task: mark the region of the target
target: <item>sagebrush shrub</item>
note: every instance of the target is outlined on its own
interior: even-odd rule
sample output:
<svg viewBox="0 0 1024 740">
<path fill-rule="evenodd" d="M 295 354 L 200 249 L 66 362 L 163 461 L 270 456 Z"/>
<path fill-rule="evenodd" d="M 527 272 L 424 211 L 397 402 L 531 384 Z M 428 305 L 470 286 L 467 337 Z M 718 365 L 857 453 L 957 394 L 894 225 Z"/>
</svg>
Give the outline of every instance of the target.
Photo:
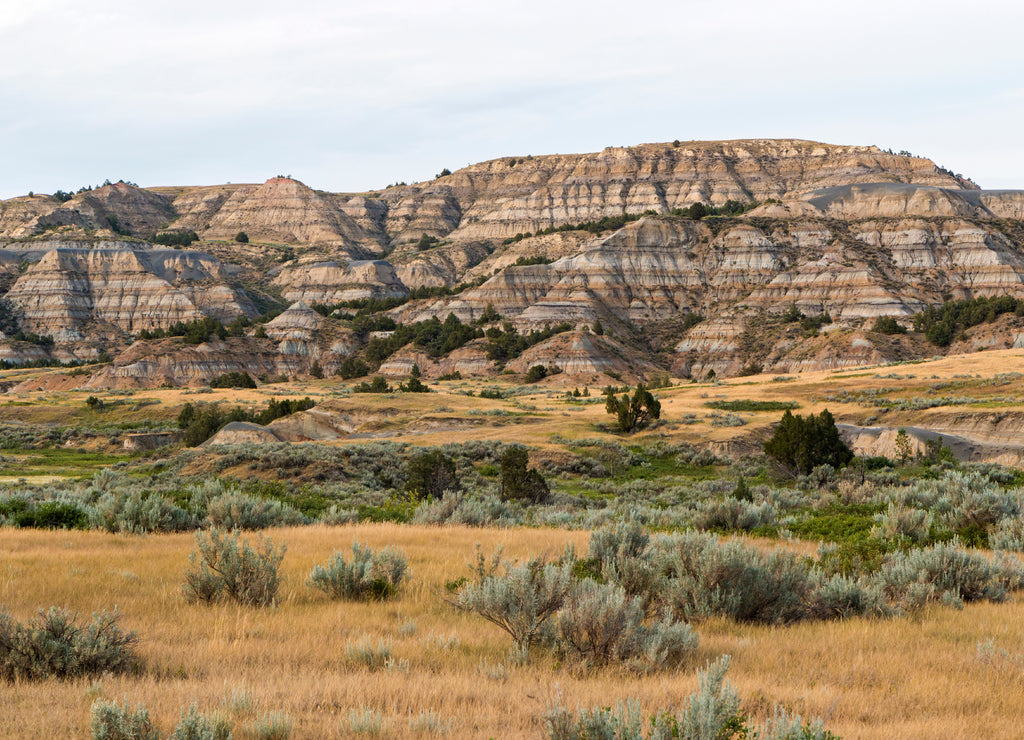
<svg viewBox="0 0 1024 740">
<path fill-rule="evenodd" d="M 795 621 L 808 616 L 808 608 L 820 582 L 821 574 L 793 553 L 778 551 L 768 554 L 736 541 L 720 542 L 716 537 L 690 533 L 663 539 L 659 542 L 658 569 L 661 574 L 661 593 L 666 605 L 687 620 L 698 620 L 717 615 L 729 616 L 739 621 L 777 624 Z"/>
<path fill-rule="evenodd" d="M 698 638 L 687 624 L 674 621 L 669 617 L 652 625 L 645 624 L 645 611 L 641 597 L 629 597 L 621 587 L 609 584 L 600 584 L 588 579 L 579 584 L 557 615 L 554 641 L 557 649 L 586 664 L 600 666 L 615 662 L 626 663 L 641 669 L 655 669 L 677 663 L 697 646 Z"/>
<path fill-rule="evenodd" d="M 384 599 L 394 595 L 401 584 L 408 576 L 407 558 L 400 550 L 389 547 L 377 552 L 354 541 L 351 561 L 347 562 L 341 552 L 336 552 L 326 565 L 315 565 L 308 578 L 307 584 L 326 593 L 333 598 L 360 599 Z"/>
<path fill-rule="evenodd" d="M 169 737 L 169 740 L 233 740 L 232 721 L 225 715 L 221 713 L 206 715 L 199 712 L 197 707 L 194 703 L 187 710 L 182 709 L 181 718 Z"/>
<path fill-rule="evenodd" d="M 536 558 L 523 565 L 506 566 L 504 574 L 500 575 L 492 572 L 462 586 L 451 603 L 460 609 L 474 612 L 506 631 L 520 648 L 526 648 L 536 640 L 542 627 L 564 604 L 574 585 L 570 564 L 557 565 L 545 563 L 542 559 Z M 485 560 L 481 557 L 481 568 Z"/>
<path fill-rule="evenodd" d="M 159 740 L 159 733 L 150 720 L 148 710 L 142 705 L 132 711 L 126 702 L 122 705 L 100 699 L 92 704 L 90 712 L 90 729 L 93 740 Z"/>
<path fill-rule="evenodd" d="M 261 538 L 259 550 L 254 549 L 236 533 L 225 534 L 212 527 L 208 532 L 196 532 L 196 549 L 190 555 L 190 568 L 185 575 L 184 592 L 187 600 L 211 603 L 228 600 L 251 606 L 268 606 L 274 603 L 280 583 L 278 570 L 286 549 L 285 544 L 276 549 L 268 538 Z"/>
<path fill-rule="evenodd" d="M 144 494 L 138 491 L 128 494 L 121 491 L 103 494 L 90 511 L 90 523 L 92 527 L 115 533 L 121 532 L 139 534 L 153 532 L 174 532 L 191 530 L 197 527 L 196 519 L 191 513 L 182 509 L 167 499 L 156 493 Z"/>
<path fill-rule="evenodd" d="M 646 600 L 650 600 L 654 577 L 652 564 L 647 556 L 650 538 L 639 523 L 633 520 L 595 529 L 591 535 L 587 560 L 596 563 L 599 576 L 607 582 L 618 584 L 630 595 L 642 595 Z"/>
<path fill-rule="evenodd" d="M 256 498 L 240 492 L 229 492 L 211 499 L 207 504 L 207 518 L 211 525 L 225 529 L 257 530 L 273 527 L 293 526 L 305 523 L 305 517 L 295 509 L 279 501 Z"/>
<path fill-rule="evenodd" d="M 724 498 L 705 501 L 698 504 L 693 515 L 693 526 L 699 530 L 749 530 L 762 526 L 774 526 L 777 522 L 777 511 L 768 501 L 757 504 L 749 501 L 732 498 Z"/>
<path fill-rule="evenodd" d="M 1003 578 L 1008 575 L 999 564 L 994 564 L 983 556 L 964 551 L 955 539 L 952 543 L 940 543 L 928 548 L 889 554 L 875 577 L 879 586 L 888 598 L 902 608 L 912 609 L 934 599 L 955 605 L 978 600 L 1001 601 L 1007 596 Z"/>
<path fill-rule="evenodd" d="M 740 709 L 740 698 L 736 690 L 725 678 L 731 657 L 725 654 L 698 673 L 698 690 L 686 700 L 684 708 L 678 712 L 671 709 L 655 714 L 647 725 L 636 701 L 619 702 L 617 706 L 578 710 L 575 714 L 558 706 L 547 711 L 543 718 L 547 737 L 551 740 L 719 740 L 746 738 L 753 740 L 839 740 L 823 728 L 821 719 L 804 724 L 799 716 L 791 717 L 777 706 L 771 719 L 760 727 L 750 727 Z"/>
<path fill-rule="evenodd" d="M 929 538 L 932 521 L 932 517 L 930 513 L 922 509 L 912 508 L 896 502 L 890 502 L 885 512 L 875 516 L 876 525 L 872 530 L 872 535 L 882 539 L 894 539 L 905 538 L 920 543 L 925 542 Z"/>
<path fill-rule="evenodd" d="M 84 626 L 75 625 L 75 615 L 67 610 L 52 607 L 47 611 L 39 611 L 35 619 L 26 624 L 19 623 L 5 613 L 0 612 L 0 677 L 8 681 L 21 680 L 39 680 L 51 678 L 73 678 L 85 675 L 96 675 L 107 672 L 116 673 L 128 670 L 137 664 L 135 649 L 137 638 L 134 632 L 124 631 L 118 625 L 119 615 L 116 611 L 95 613 L 92 622 Z"/>
</svg>

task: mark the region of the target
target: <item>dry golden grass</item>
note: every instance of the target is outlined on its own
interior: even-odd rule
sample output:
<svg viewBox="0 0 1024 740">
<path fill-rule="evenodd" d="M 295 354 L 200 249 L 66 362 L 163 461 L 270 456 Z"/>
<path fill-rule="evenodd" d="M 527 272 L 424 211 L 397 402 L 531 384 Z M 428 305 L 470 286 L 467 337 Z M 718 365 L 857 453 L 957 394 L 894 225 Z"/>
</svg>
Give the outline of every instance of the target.
<svg viewBox="0 0 1024 740">
<path fill-rule="evenodd" d="M 132 393 L 87 391 L 23 392 L 0 404 L 0 422 L 102 426 L 145 418 L 171 422 L 185 402 L 217 402 L 263 408 L 270 398 L 314 398 L 321 409 L 337 412 L 356 425 L 357 441 L 374 438 L 425 445 L 485 439 L 549 446 L 555 434 L 572 439 L 593 438 L 622 439 L 613 432 L 602 403 L 583 405 L 565 402 L 564 391 L 578 385 L 571 376 L 558 375 L 536 387 L 536 393 L 495 401 L 463 394 L 468 391 L 508 386 L 504 379 L 471 379 L 430 383 L 436 392 L 428 394 L 362 394 L 342 396 L 336 392 L 355 383 L 334 378 L 264 385 L 255 390 L 224 389 L 200 393 L 193 389 L 148 389 Z M 664 422 L 659 428 L 629 437 L 635 443 L 652 436 L 680 442 L 720 442 L 758 435 L 779 418 L 778 411 L 738 412 L 747 424 L 736 427 L 715 427 L 711 422 L 712 409 L 705 407 L 709 401 L 747 399 L 795 401 L 800 405 L 799 413 L 818 412 L 827 407 L 842 421 L 860 424 L 881 412 L 865 403 L 826 401 L 829 396 L 845 390 L 851 392 L 892 387 L 891 398 L 944 395 L 964 395 L 974 397 L 1024 397 L 1024 380 L 1015 379 L 995 385 L 988 382 L 1000 374 L 1024 371 L 1024 351 L 1010 349 L 951 356 L 926 362 L 794 374 L 782 383 L 767 375 L 730 379 L 718 384 L 685 384 L 659 390 Z M 893 426 L 941 426 L 941 416 L 960 414 L 971 407 L 960 406 L 919 411 L 885 412 L 878 423 Z M 54 370 L 0 370 L 0 381 L 24 379 L 29 374 L 61 373 Z M 934 391 L 930 386 L 955 379 L 967 385 L 961 389 Z M 84 401 L 91 394 L 110 404 L 105 410 L 89 410 Z M 696 416 L 696 423 L 682 423 L 687 414 Z M 132 407 L 141 400 L 152 403 L 136 410 Z M 599 397 L 600 389 L 592 386 L 590 393 Z"/>
<path fill-rule="evenodd" d="M 694 689 L 696 668 L 724 651 L 734 657 L 730 678 L 739 688 L 746 712 L 763 719 L 776 701 L 807 716 L 820 714 L 834 732 L 846 738 L 1016 738 L 1024 736 L 1024 667 L 1012 657 L 1024 652 L 1021 603 L 973 605 L 961 611 L 934 607 L 915 619 L 865 620 L 765 628 L 715 621 L 700 625 L 701 647 L 697 659 L 680 670 L 639 677 L 616 669 L 580 673 L 558 665 L 543 651 L 501 680 L 481 673 L 481 663 L 499 664 L 507 654 L 509 638 L 479 618 L 454 611 L 439 599 L 445 582 L 464 573 L 478 541 L 486 552 L 501 543 L 509 556 L 561 551 L 568 541 L 585 551 L 587 534 L 554 530 L 433 528 L 384 524 L 275 530 L 268 535 L 288 544 L 280 606 L 269 610 L 187 604 L 181 596 L 182 575 L 194 541 L 190 535 L 128 537 L 89 532 L 1 531 L 0 603 L 21 620 L 51 604 L 68 606 L 84 614 L 116 605 L 124 614 L 124 625 L 139 632 L 145 667 L 140 676 L 104 677 L 98 690 L 108 699 L 144 702 L 165 732 L 176 722 L 180 708 L 197 701 L 201 709 L 214 709 L 233 692 L 245 690 L 259 708 L 238 713 L 239 726 L 247 726 L 260 711 L 285 710 L 295 721 L 294 738 L 346 738 L 348 711 L 366 707 L 383 713 L 387 737 L 416 737 L 408 721 L 424 710 L 451 724 L 450 737 L 536 738 L 542 736 L 538 718 L 554 699 L 569 707 L 614 704 L 618 699 L 636 698 L 647 712 L 681 703 Z M 353 539 L 374 547 L 394 544 L 408 553 L 413 578 L 396 600 L 382 603 L 333 602 L 302 585 L 308 571 L 337 549 L 348 551 Z M 90 704 L 98 692 L 91 680 L 2 686 L 1 738 L 86 737 Z M 346 646 L 363 637 L 391 639 L 395 658 L 408 661 L 408 671 L 370 671 L 346 658 Z M 976 643 L 989 639 L 1012 656 L 980 659 Z"/>
</svg>

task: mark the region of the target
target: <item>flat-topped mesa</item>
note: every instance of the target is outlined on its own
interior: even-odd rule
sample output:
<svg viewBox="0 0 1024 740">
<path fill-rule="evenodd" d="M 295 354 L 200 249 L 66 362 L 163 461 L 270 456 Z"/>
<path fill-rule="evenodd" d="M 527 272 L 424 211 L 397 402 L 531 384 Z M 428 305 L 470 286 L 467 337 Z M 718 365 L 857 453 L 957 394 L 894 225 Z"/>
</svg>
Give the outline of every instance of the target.
<svg viewBox="0 0 1024 740">
<path fill-rule="evenodd" d="M 837 146 L 798 140 L 741 140 L 611 147 L 597 153 L 502 158 L 470 166 L 426 184 L 388 190 L 382 194 L 392 210 L 403 208 L 427 191 L 451 197 L 461 205 L 462 218 L 452 238 L 501 238 L 561 225 L 596 221 L 607 216 L 642 213 L 649 210 L 662 214 L 700 201 L 719 206 L 730 200 L 746 203 L 795 197 L 807 191 L 840 185 L 877 182 L 910 183 L 955 189 L 975 187 L 970 182 L 946 172 L 927 159 L 888 153 L 874 146 Z"/>
</svg>

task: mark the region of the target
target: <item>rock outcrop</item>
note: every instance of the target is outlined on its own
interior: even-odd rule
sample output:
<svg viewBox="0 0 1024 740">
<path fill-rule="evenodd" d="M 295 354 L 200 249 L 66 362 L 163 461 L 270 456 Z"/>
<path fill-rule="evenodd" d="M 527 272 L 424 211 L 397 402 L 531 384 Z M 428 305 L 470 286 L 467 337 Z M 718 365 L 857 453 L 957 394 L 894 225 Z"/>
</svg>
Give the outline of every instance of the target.
<svg viewBox="0 0 1024 740">
<path fill-rule="evenodd" d="M 176 322 L 189 322 L 208 316 L 227 322 L 239 315 L 255 316 L 257 312 L 249 299 L 228 285 L 229 271 L 216 260 L 202 253 L 165 249 L 59 249 L 49 250 L 17 280 L 5 297 L 21 311 L 23 325 L 27 330 L 52 336 L 56 341 L 73 341 L 85 338 L 87 326 L 107 325 L 126 334 L 168 326 Z"/>
<path fill-rule="evenodd" d="M 753 363 L 784 372 L 888 359 L 915 348 L 890 346 L 863 331 L 877 315 L 904 317 L 949 298 L 1024 294 L 1024 191 L 985 191 L 923 158 L 892 154 L 870 146 L 834 146 L 794 139 L 643 144 L 586 154 L 502 158 L 472 165 L 427 182 L 360 194 L 325 193 L 283 176 L 258 184 L 143 189 L 121 182 L 78 194 L 65 202 L 37 195 L 0 202 L 0 289 L 20 314 L 22 330 L 54 337 L 53 350 L 0 344 L 0 354 L 16 359 L 93 356 L 124 349 L 138 332 L 208 317 L 256 316 L 258 303 L 320 304 L 407 297 L 412 289 L 460 286 L 457 294 L 412 301 L 390 312 L 403 323 L 453 314 L 469 322 L 492 308 L 522 331 L 567 322 L 575 326 L 603 324 L 635 354 L 647 351 L 679 372 L 734 372 Z M 246 339 L 261 362 L 259 372 L 304 372 L 316 362 L 328 373 L 361 346 L 353 332 L 295 305 L 264 328 L 270 340 Z M 128 383 L 150 371 L 163 382 L 202 382 L 206 360 L 160 349 L 152 358 L 114 365 L 103 382 Z M 590 335 L 574 335 L 530 351 L 527 359 L 588 368 L 615 367 L 615 346 Z M 827 338 L 765 332 L 753 343 L 752 332 L 793 305 L 809 317 L 828 313 L 833 323 Z M 431 372 L 494 372 L 476 344 L 431 364 Z M 759 206 L 737 218 L 682 219 L 677 210 L 698 202 L 719 206 L 731 201 Z M 154 231 L 195 231 L 211 252 L 157 248 L 142 241 Z M 602 231 L 601 218 L 643 215 L 639 220 Z M 1014 336 L 986 338 L 989 347 L 1019 341 Z M 166 367 L 171 355 L 186 365 L 181 373 Z M 630 356 L 630 366 L 642 375 L 644 358 Z M 250 243 L 235 244 L 237 233 L 246 232 Z M 406 366 L 400 355 L 390 371 Z M 550 230 L 584 224 L 589 229 Z"/>
</svg>

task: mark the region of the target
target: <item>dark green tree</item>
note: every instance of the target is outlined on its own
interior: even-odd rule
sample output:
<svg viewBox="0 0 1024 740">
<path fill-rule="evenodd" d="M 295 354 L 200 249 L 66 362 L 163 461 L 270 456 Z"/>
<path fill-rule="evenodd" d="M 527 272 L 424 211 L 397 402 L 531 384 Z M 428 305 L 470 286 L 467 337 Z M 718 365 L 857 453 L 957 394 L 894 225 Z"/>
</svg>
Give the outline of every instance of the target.
<svg viewBox="0 0 1024 740">
<path fill-rule="evenodd" d="M 606 412 L 615 415 L 617 419 L 617 426 L 619 430 L 627 433 L 647 427 L 652 421 L 660 418 L 661 408 L 660 402 L 649 392 L 642 383 L 637 385 L 632 397 L 627 393 L 617 398 L 614 393 L 608 392 L 606 399 Z"/>
<path fill-rule="evenodd" d="M 240 231 L 235 237 L 235 241 L 238 243 L 249 243 L 249 238 L 246 232 Z"/>
<path fill-rule="evenodd" d="M 818 415 L 810 414 L 806 417 L 786 411 L 775 430 L 772 437 L 764 446 L 765 453 L 776 460 L 793 474 L 809 474 L 815 467 L 826 464 L 838 469 L 853 460 L 853 453 L 840 437 L 832 414 L 826 409 Z"/>
<path fill-rule="evenodd" d="M 445 490 L 456 491 L 460 490 L 460 482 L 457 476 L 455 461 L 451 457 L 438 450 L 430 450 L 419 454 L 410 459 L 407 466 L 406 479 L 406 490 L 420 498 L 441 498 Z"/>
<path fill-rule="evenodd" d="M 544 477 L 536 470 L 528 467 L 528 452 L 524 447 L 509 447 L 502 456 L 500 467 L 500 495 L 503 500 L 514 500 L 532 503 L 541 503 L 547 500 L 550 495 L 550 489 Z"/>
</svg>

